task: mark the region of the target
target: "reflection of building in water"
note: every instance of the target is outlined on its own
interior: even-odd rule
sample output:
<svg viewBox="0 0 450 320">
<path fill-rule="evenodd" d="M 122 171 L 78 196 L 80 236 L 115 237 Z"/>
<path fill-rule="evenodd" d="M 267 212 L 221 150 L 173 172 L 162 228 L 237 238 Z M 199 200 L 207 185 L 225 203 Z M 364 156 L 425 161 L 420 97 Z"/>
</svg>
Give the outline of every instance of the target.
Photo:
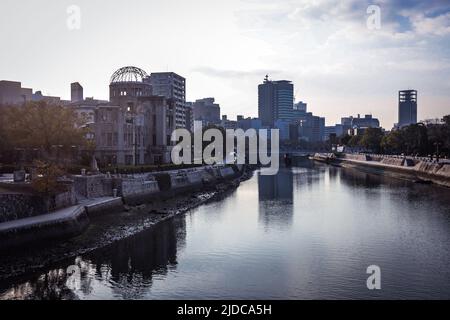
<svg viewBox="0 0 450 320">
<path fill-rule="evenodd" d="M 103 281 L 112 281 L 118 284 L 113 289 L 115 295 L 119 295 L 126 299 L 135 299 L 143 296 L 151 285 L 153 275 L 166 275 L 169 269 L 176 267 L 178 236 L 184 237 L 186 233 L 179 230 L 186 228 L 184 219 L 174 219 L 159 224 L 150 230 L 121 241 L 115 243 L 102 252 L 95 253 L 91 260 L 93 265 L 96 265 L 97 273 L 101 275 Z M 110 268 L 105 272 L 101 272 L 102 267 L 106 264 Z M 138 287 L 133 284 L 139 283 Z M 184 242 L 185 238 L 180 240 Z"/>
<path fill-rule="evenodd" d="M 270 225 L 290 225 L 292 220 L 293 212 L 293 174 L 291 170 L 285 169 L 281 169 L 277 175 L 258 175 L 259 205 L 259 218 L 261 222 L 263 222 L 266 227 L 270 227 Z"/>
</svg>

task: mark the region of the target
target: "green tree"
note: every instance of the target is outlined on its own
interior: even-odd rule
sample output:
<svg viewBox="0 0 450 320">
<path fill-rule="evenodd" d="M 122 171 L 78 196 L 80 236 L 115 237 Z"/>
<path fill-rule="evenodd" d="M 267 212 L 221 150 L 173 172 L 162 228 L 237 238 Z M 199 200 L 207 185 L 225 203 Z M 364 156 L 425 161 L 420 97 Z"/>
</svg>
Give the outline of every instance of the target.
<svg viewBox="0 0 450 320">
<path fill-rule="evenodd" d="M 59 191 L 61 191 L 61 186 L 58 182 L 58 178 L 64 173 L 60 167 L 54 164 L 36 160 L 34 163 L 34 166 L 36 171 L 36 175 L 32 181 L 32 185 L 35 190 L 40 193 L 47 196 L 55 194 Z"/>
<path fill-rule="evenodd" d="M 367 150 L 369 150 L 375 152 L 379 152 L 381 148 L 380 147 L 381 142 L 384 135 L 381 129 L 379 128 L 374 128 L 368 127 L 364 132 L 359 142 L 359 145 L 363 147 Z"/>
<path fill-rule="evenodd" d="M 383 151 L 383 152 L 388 153 L 399 154 L 403 152 L 404 143 L 403 140 L 403 136 L 400 130 L 393 130 L 388 134 L 383 137 L 380 144 Z"/>
<path fill-rule="evenodd" d="M 443 117 L 443 124 L 432 124 L 427 126 L 428 136 L 428 147 L 429 153 L 435 153 L 438 149 L 440 154 L 441 153 L 445 154 L 449 156 L 450 154 L 450 115 Z"/>
<path fill-rule="evenodd" d="M 81 128 L 82 119 L 78 118 L 72 109 L 40 101 L 41 102 L 29 102 L 22 106 L 15 106 L 6 108 L 4 115 L 4 135 L 9 144 L 17 148 L 36 148 L 44 151 L 50 153 L 53 146 L 58 146 L 69 149 L 73 146 L 83 146 L 87 142 L 84 138 L 85 134 L 85 129 Z"/>
<path fill-rule="evenodd" d="M 353 138 L 348 134 L 346 133 L 344 134 L 339 138 L 340 144 L 344 145 L 348 145 L 351 138 Z"/>
<path fill-rule="evenodd" d="M 427 129 L 426 126 L 421 123 L 413 124 L 406 127 L 402 129 L 402 135 L 404 143 L 404 152 L 407 154 L 413 154 L 426 155 L 429 149 Z"/>
<path fill-rule="evenodd" d="M 443 117 L 443 122 L 448 126 L 450 126 L 450 115 L 447 115 Z"/>
<path fill-rule="evenodd" d="M 348 145 L 352 147 L 356 147 L 360 146 L 361 136 L 355 135 L 351 137 L 348 142 Z"/>
</svg>

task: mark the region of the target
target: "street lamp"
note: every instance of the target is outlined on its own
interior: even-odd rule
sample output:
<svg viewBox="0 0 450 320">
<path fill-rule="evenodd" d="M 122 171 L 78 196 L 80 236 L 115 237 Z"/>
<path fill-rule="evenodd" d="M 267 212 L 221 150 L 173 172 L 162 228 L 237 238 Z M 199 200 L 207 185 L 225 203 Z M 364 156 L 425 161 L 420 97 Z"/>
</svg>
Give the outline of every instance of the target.
<svg viewBox="0 0 450 320">
<path fill-rule="evenodd" d="M 439 147 L 441 144 L 441 142 L 435 142 L 434 144 L 436 147 L 436 162 L 439 163 Z"/>
</svg>

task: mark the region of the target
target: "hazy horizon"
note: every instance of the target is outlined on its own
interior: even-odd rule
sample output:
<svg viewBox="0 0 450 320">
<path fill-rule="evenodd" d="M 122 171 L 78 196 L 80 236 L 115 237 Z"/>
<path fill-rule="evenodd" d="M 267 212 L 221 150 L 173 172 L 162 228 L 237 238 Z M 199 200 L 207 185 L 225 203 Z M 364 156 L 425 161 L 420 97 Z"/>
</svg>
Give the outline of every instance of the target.
<svg viewBox="0 0 450 320">
<path fill-rule="evenodd" d="M 309 111 L 326 118 L 327 126 L 337 123 L 345 116 L 370 113 L 379 118 L 383 127 L 389 130 L 397 119 L 397 95 L 399 90 L 411 88 L 418 90 L 418 120 L 441 117 L 450 112 L 450 3 L 446 1 L 316 1 L 300 1 L 288 0 L 276 3 L 265 0 L 239 0 L 149 1 L 138 0 L 131 4 L 115 1 L 58 1 L 42 0 L 38 1 L 4 0 L 0 6 L 0 37 L 3 49 L 0 54 L 0 80 L 21 81 L 23 86 L 65 99 L 70 98 L 70 83 L 78 80 L 84 88 L 85 96 L 108 100 L 110 75 L 121 66 L 134 65 L 148 72 L 173 71 L 187 78 L 187 100 L 191 101 L 206 97 L 214 97 L 221 106 L 222 113 L 233 119 L 239 114 L 246 116 L 257 116 L 257 88 L 267 73 L 274 80 L 286 79 L 294 82 L 296 100 L 307 102 Z M 379 5 L 381 12 L 381 27 L 378 31 L 367 28 L 367 7 L 372 4 Z M 81 10 L 81 29 L 72 30 L 66 25 L 69 15 L 66 8 L 76 4 Z"/>
</svg>

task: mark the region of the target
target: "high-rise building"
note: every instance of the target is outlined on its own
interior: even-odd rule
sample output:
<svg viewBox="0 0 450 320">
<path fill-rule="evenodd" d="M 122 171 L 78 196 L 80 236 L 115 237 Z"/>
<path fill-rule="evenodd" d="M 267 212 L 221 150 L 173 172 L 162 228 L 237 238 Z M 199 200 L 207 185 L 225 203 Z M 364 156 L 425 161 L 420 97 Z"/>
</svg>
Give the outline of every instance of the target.
<svg viewBox="0 0 450 320">
<path fill-rule="evenodd" d="M 258 85 L 258 105 L 259 119 L 261 119 L 263 126 L 267 126 L 273 128 L 277 120 L 292 120 L 293 116 L 294 102 L 294 87 L 291 81 L 284 80 L 276 81 L 270 81 L 267 75 L 263 84 Z"/>
<path fill-rule="evenodd" d="M 186 113 L 185 109 L 186 99 L 186 80 L 181 76 L 175 73 L 171 72 L 160 72 L 156 73 L 152 73 L 145 80 L 152 85 L 152 91 L 153 95 L 159 96 L 163 96 L 169 99 L 173 99 L 175 103 L 176 107 L 176 128 L 186 128 Z"/>
<path fill-rule="evenodd" d="M 417 123 L 417 90 L 403 90 L 399 92 L 398 123 L 398 127 L 402 128 L 401 127 Z"/>
<path fill-rule="evenodd" d="M 75 102 L 84 100 L 83 87 L 77 82 L 71 84 L 71 102 Z"/>
</svg>

